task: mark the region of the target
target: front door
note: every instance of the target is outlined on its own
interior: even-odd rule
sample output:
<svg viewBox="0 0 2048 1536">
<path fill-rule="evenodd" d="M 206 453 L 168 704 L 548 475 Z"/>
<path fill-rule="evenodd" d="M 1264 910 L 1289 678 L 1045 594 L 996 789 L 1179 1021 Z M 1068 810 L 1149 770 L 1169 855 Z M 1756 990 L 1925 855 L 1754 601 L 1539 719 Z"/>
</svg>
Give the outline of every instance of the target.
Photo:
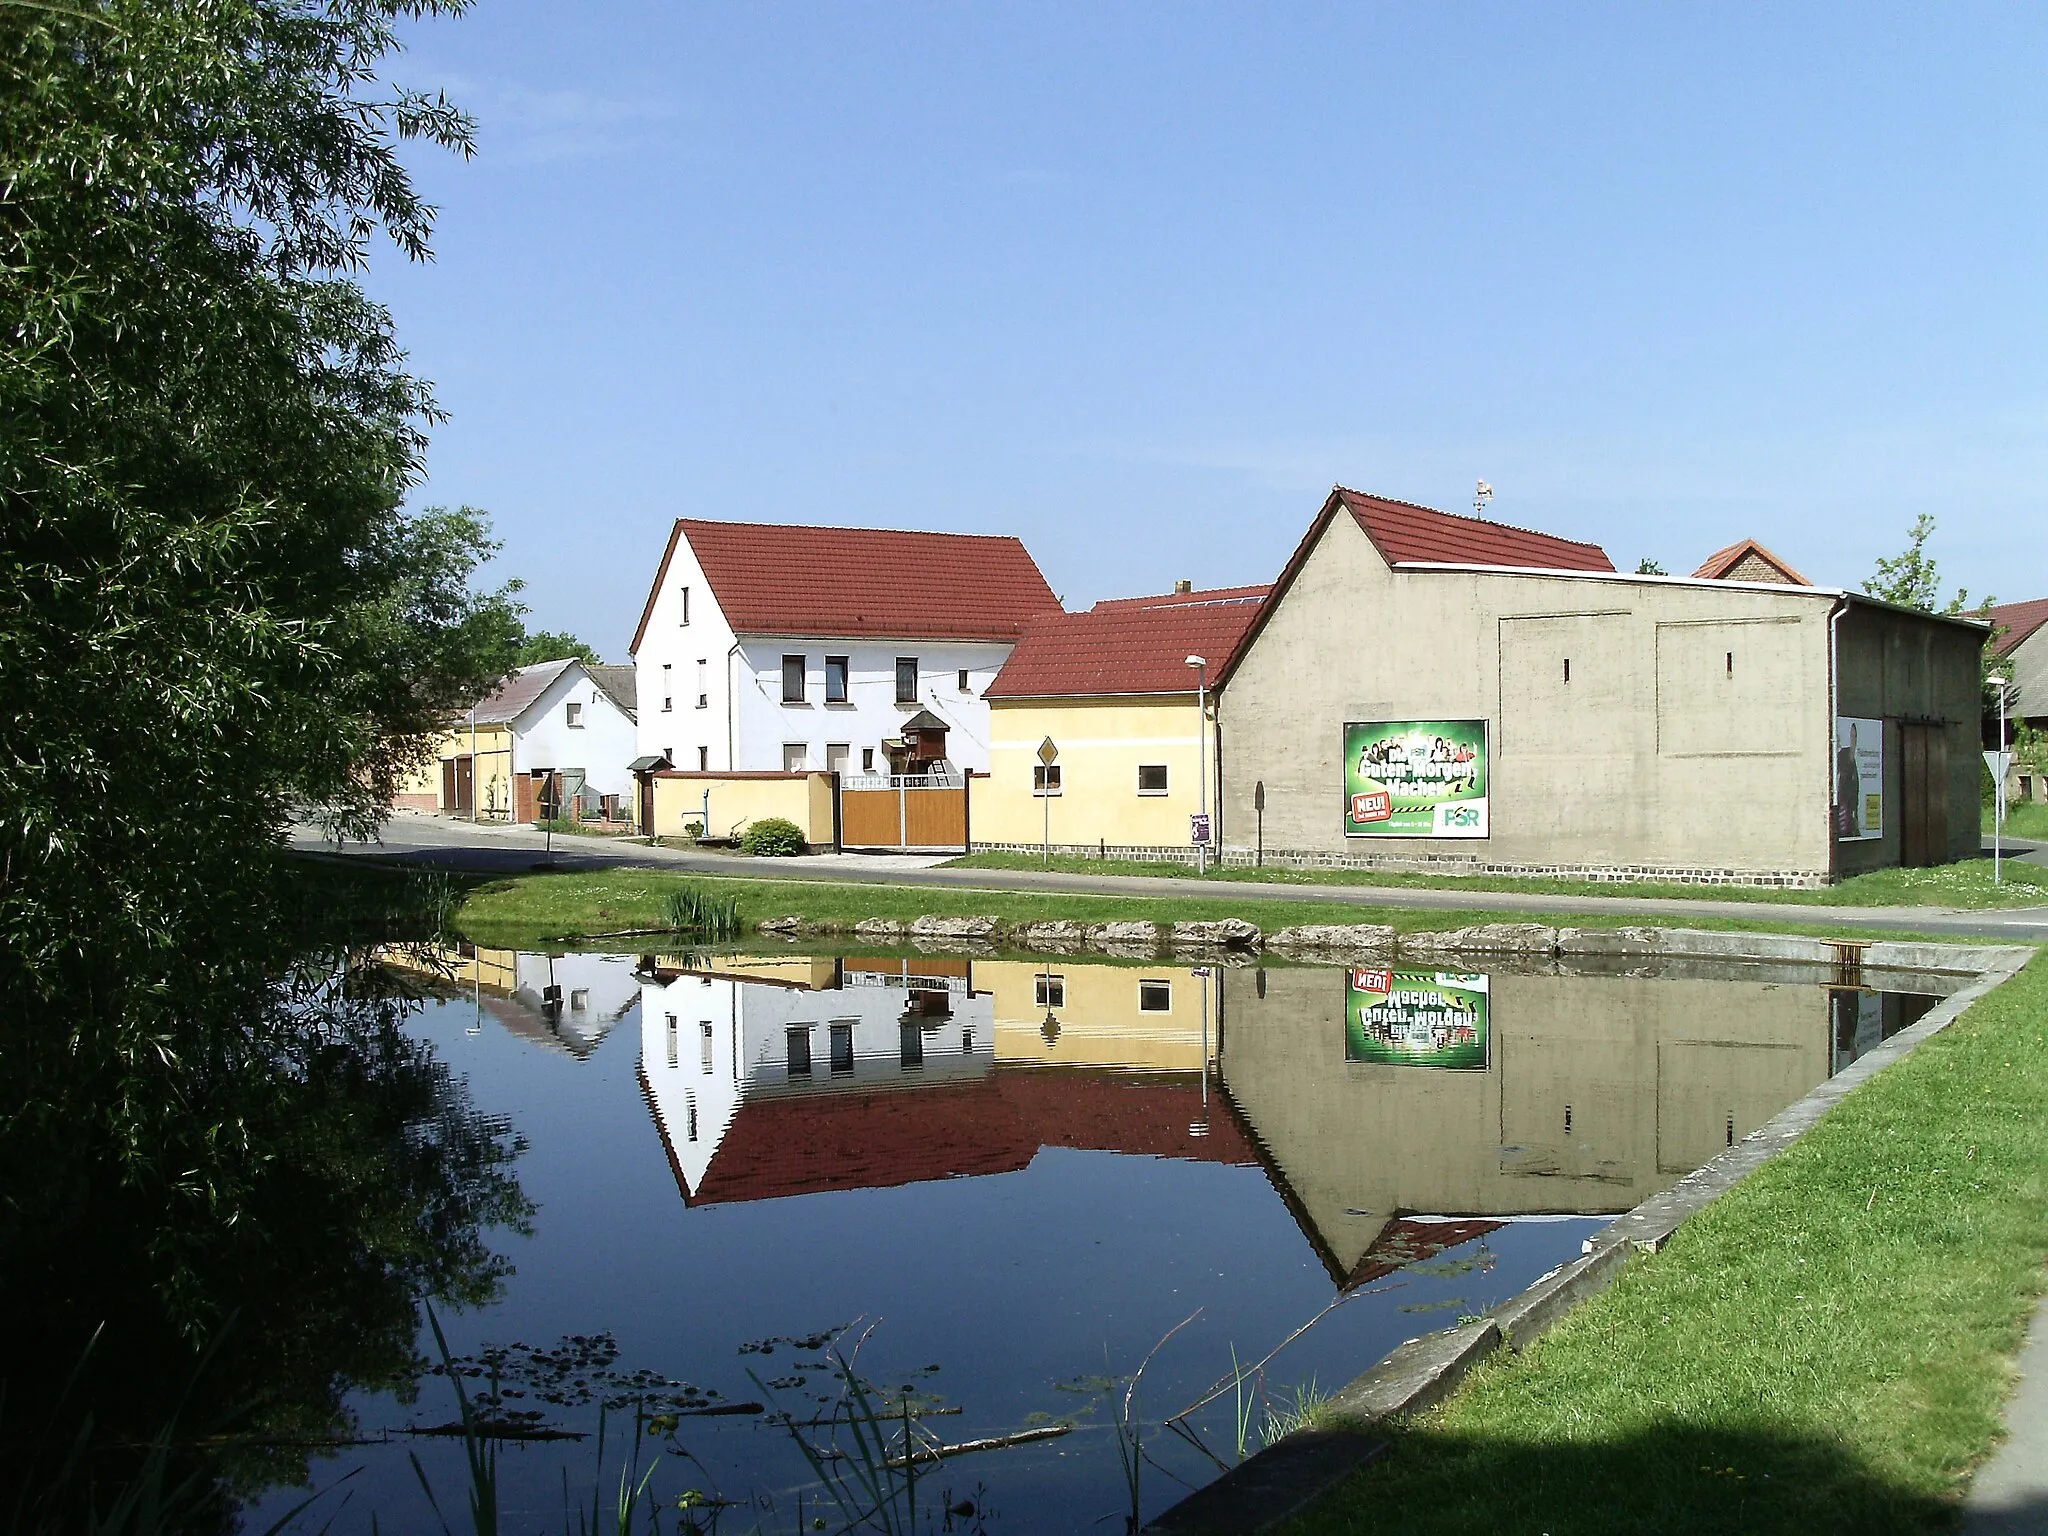
<svg viewBox="0 0 2048 1536">
<path fill-rule="evenodd" d="M 1906 723 L 1901 726 L 1901 863 L 1908 867 L 1928 867 L 1946 860 L 1948 853 L 1949 772 L 1946 731 L 1938 724 Z"/>
</svg>

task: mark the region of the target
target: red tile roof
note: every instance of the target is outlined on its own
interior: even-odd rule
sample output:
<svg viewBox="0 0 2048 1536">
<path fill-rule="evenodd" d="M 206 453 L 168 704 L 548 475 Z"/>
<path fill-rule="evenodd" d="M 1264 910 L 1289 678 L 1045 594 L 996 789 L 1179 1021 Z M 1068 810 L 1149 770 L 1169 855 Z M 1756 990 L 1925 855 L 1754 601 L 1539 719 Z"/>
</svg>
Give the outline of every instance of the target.
<svg viewBox="0 0 2048 1536">
<path fill-rule="evenodd" d="M 1017 1171 L 1027 1167 L 1042 1145 L 1242 1165 L 1254 1165 L 1257 1155 L 1229 1116 L 1215 1116 L 1208 1136 L 1190 1134 L 1202 1106 L 1198 1080 L 1053 1069 L 1000 1069 L 975 1082 L 868 1091 L 832 1091 L 745 1099 L 729 1125 L 695 1193 L 683 1190 L 689 1205 L 732 1203 L 856 1188 L 888 1188 L 937 1179 Z"/>
<path fill-rule="evenodd" d="M 1086 613 L 1056 615 L 1034 622 L 985 693 L 987 699 L 1193 693 L 1198 676 L 1185 662 L 1191 653 L 1207 657 L 1211 684 L 1219 678 L 1255 621 L 1269 588 L 1251 587 L 1102 602 Z"/>
<path fill-rule="evenodd" d="M 1746 538 L 1713 554 L 1693 573 L 1696 578 L 1720 580 L 1744 578 L 1732 575 L 1746 560 L 1753 558 L 1776 570 L 1788 584 L 1808 586 L 1813 584 L 1787 562 L 1752 538 Z"/>
<path fill-rule="evenodd" d="M 1015 640 L 1033 618 L 1059 611 L 1059 602 L 1021 541 L 1014 537 L 678 519 L 652 586 L 631 648 L 637 652 L 678 541 L 686 538 L 728 623 L 738 634 L 903 639 Z"/>
<path fill-rule="evenodd" d="M 1390 565 L 1408 562 L 1466 564 L 1608 572 L 1616 569 L 1601 547 L 1477 518 L 1449 514 L 1412 504 L 1360 493 L 1339 487 L 1336 494 Z"/>
<path fill-rule="evenodd" d="M 1994 647 L 1997 654 L 2006 656 L 2048 622 L 2048 598 L 2044 598 L 1994 606 L 1984 616 L 1996 626 L 2003 627 L 2006 632 L 1999 635 Z"/>
</svg>

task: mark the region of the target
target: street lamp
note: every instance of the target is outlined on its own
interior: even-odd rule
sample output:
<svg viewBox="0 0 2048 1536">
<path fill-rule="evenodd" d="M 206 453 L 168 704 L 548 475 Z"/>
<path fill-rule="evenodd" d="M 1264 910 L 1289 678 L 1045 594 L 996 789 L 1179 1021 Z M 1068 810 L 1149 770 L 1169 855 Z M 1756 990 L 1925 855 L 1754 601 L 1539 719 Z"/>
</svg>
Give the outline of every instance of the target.
<svg viewBox="0 0 2048 1536">
<path fill-rule="evenodd" d="M 1191 654 L 1185 661 L 1185 665 L 1198 670 L 1198 826 L 1202 834 L 1196 841 L 1198 860 L 1198 875 L 1206 875 L 1206 855 L 1208 839 L 1207 774 L 1206 681 L 1206 657 Z"/>
</svg>

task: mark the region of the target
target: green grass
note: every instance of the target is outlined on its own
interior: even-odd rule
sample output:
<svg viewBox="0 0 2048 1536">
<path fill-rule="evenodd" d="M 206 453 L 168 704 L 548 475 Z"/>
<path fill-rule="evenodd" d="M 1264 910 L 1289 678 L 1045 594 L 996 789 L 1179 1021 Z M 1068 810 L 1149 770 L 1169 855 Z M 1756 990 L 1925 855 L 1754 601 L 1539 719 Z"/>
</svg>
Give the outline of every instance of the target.
<svg viewBox="0 0 2048 1536">
<path fill-rule="evenodd" d="M 1623 883 L 1492 875 L 1459 875 L 1398 871 L 1217 867 L 1202 878 L 1221 884 L 1246 881 L 1273 884 L 1455 889 L 1479 892 L 1523 893 L 1639 899 L 1681 899 L 1838 906 L 1918 905 L 1978 908 L 2048 904 L 2048 868 L 2009 864 L 2003 886 L 1992 884 L 1992 860 L 1982 859 L 1925 869 L 1888 869 L 1850 878 L 1823 890 L 1642 882 Z M 1124 860 L 1054 857 L 1050 868 L 1073 873 L 1197 878 L 1192 867 Z M 1045 869 L 1044 860 L 1024 853 L 979 853 L 952 860 L 947 868 Z"/>
<path fill-rule="evenodd" d="M 1225 886 L 1212 895 L 1165 898 L 978 891 L 868 883 L 716 877 L 692 873 L 687 881 L 736 898 L 744 932 L 770 916 L 797 915 L 813 921 L 852 922 L 871 917 L 907 920 L 920 915 L 992 915 L 1007 921 L 1068 919 L 1089 923 L 1134 918 L 1163 922 L 1241 915 L 1269 932 L 1299 923 L 1388 923 L 1401 931 L 1438 930 L 1526 916 L 1485 911 L 1356 906 L 1312 900 L 1234 901 Z M 594 936 L 625 929 L 666 927 L 668 893 L 684 883 L 684 877 L 658 870 L 618 869 L 586 872 L 539 873 L 478 882 L 469 888 L 454 921 L 473 942 L 502 947 L 536 947 L 548 940 Z M 1688 917 L 1684 926 L 1779 932 L 1839 933 L 1828 925 Z M 1560 919 L 1578 926 L 1616 926 L 1643 921 L 1639 916 L 1601 914 Z M 1860 930 L 1858 937 L 1917 937 L 1905 932 L 1880 935 Z"/>
<path fill-rule="evenodd" d="M 1997 1440 L 2010 1371 L 2048 1250 L 2048 956 L 1909 1058 L 1856 1091 L 1804 1140 L 1686 1224 L 1660 1255 L 1632 1258 L 1616 1286 L 1586 1304 L 1521 1356 L 1497 1354 L 1443 1407 L 1393 1429 L 1391 1451 L 1287 1528 L 1289 1536 L 1401 1530 L 1405 1533 L 1783 1533 L 1788 1536 L 1945 1530 L 1971 1471 Z"/>
<path fill-rule="evenodd" d="M 2048 802 L 2008 803 L 2005 835 L 2023 840 L 2048 842 Z M 1988 839 L 1992 832 L 1992 819 L 1988 807 L 1982 819 L 1983 834 Z"/>
</svg>

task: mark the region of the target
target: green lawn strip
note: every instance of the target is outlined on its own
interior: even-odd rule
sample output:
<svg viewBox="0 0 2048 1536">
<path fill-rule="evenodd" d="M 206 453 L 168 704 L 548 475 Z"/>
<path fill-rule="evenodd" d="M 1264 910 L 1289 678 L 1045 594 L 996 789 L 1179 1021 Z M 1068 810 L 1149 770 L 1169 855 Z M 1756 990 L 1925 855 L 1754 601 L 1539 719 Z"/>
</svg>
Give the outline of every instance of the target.
<svg viewBox="0 0 2048 1536">
<path fill-rule="evenodd" d="M 1286 1529 L 1290 1536 L 1397 1530 L 1407 1533 L 1785 1533 L 1789 1536 L 1945 1530 L 1971 1470 L 1994 1446 L 2016 1351 L 2048 1252 L 2048 956 L 2040 959 L 1944 1033 L 1855 1092 L 1801 1142 L 1688 1222 L 1660 1255 L 1632 1257 L 1616 1286 L 1587 1303 L 1521 1356 L 1497 1354 L 1444 1406 L 1392 1430 L 1392 1450 Z"/>
<path fill-rule="evenodd" d="M 457 915 L 457 925 L 471 941 L 505 947 L 530 946 L 544 939 L 587 937 L 621 929 L 655 926 L 663 920 L 666 893 L 683 882 L 715 886 L 739 897 L 743 922 L 750 929 L 763 918 L 788 915 L 849 924 L 864 918 L 911 919 L 921 915 L 991 915 L 1007 921 L 1150 919 L 1159 922 L 1242 916 L 1269 932 L 1299 923 L 1387 923 L 1402 931 L 1437 931 L 1486 922 L 1527 920 L 1527 915 L 1471 910 L 1365 907 L 1314 901 L 1233 901 L 1227 891 L 1188 897 L 1102 896 L 1028 892 L 992 892 L 878 883 L 734 878 L 638 869 L 541 873 L 480 882 L 470 889 Z M 1673 926 L 1834 935 L 1844 931 L 1827 925 L 1689 917 L 1673 918 Z M 1555 922 L 1580 926 L 1623 926 L 1647 921 L 1638 916 L 1598 914 L 1555 918 Z M 1856 937 L 1914 939 L 1922 935 L 1857 931 Z"/>
<path fill-rule="evenodd" d="M 2031 841 L 2048 841 L 2048 803 L 2035 802 L 2017 803 L 2009 802 L 2004 832 L 2007 837 Z M 1981 824 L 1984 837 L 1988 840 L 1992 833 L 1992 819 L 1988 808 L 1983 815 Z"/>
<path fill-rule="evenodd" d="M 1492 875 L 1457 875 L 1402 871 L 1215 867 L 1199 878 L 1192 867 L 1128 860 L 1054 857 L 1052 870 L 1079 874 L 1168 876 L 1217 882 L 1441 889 L 1635 899 L 1682 899 L 1839 906 L 1915 905 L 1981 908 L 2048 904 L 2048 868 L 2007 863 L 2002 884 L 1993 884 L 1993 860 L 1981 859 L 1923 869 L 1888 869 L 1850 878 L 1827 888 L 1805 889 L 1653 882 L 1605 882 Z M 1032 870 L 1048 867 L 1040 857 L 1007 852 L 974 854 L 950 861 L 945 867 Z"/>
</svg>

